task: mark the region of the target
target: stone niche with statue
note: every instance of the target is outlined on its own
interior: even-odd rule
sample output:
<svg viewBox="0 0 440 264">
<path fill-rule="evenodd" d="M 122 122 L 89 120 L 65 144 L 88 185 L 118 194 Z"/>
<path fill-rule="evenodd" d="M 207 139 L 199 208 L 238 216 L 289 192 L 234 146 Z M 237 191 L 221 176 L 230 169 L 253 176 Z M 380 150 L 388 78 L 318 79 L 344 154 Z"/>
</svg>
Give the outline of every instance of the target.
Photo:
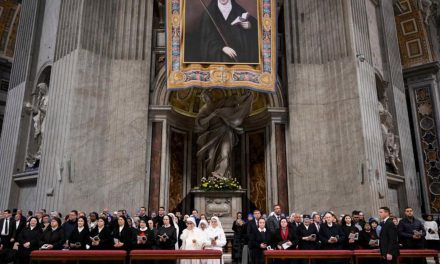
<svg viewBox="0 0 440 264">
<path fill-rule="evenodd" d="M 209 217 L 216 216 L 220 217 L 225 233 L 230 236 L 233 232 L 232 225 L 237 213 L 242 211 L 242 202 L 243 196 L 246 192 L 235 179 L 231 177 L 231 153 L 233 149 L 238 143 L 238 134 L 243 133 L 242 123 L 250 114 L 253 97 L 252 93 L 248 92 L 240 96 L 229 96 L 224 98 L 220 101 L 215 102 L 209 92 L 205 91 L 202 94 L 202 99 L 205 103 L 199 112 L 195 120 L 195 125 L 198 136 L 197 143 L 199 148 L 197 154 L 198 158 L 203 164 L 204 170 L 206 174 L 202 177 L 200 187 L 192 190 L 195 208 L 197 208 Z"/>
</svg>

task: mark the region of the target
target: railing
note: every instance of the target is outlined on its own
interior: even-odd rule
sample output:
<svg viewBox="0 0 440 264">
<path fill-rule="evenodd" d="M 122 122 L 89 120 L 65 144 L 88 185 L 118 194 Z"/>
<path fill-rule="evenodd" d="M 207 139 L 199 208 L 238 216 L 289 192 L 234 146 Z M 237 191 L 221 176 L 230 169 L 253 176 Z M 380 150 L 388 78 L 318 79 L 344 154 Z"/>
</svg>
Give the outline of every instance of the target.
<svg viewBox="0 0 440 264">
<path fill-rule="evenodd" d="M 36 250 L 31 252 L 30 259 L 30 263 L 38 262 L 43 261 L 55 261 L 59 262 L 66 261 L 75 261 L 79 264 L 79 261 L 120 261 L 126 263 L 127 252 L 123 250 Z"/>
<path fill-rule="evenodd" d="M 277 250 L 270 250 L 264 252 L 264 256 L 265 262 L 267 264 L 269 263 L 269 259 L 307 259 L 310 264 L 312 259 L 344 259 L 349 260 L 351 264 L 353 260 L 353 251 L 349 250 L 281 250 L 283 251 Z"/>
<path fill-rule="evenodd" d="M 269 251 L 264 252 L 265 263 L 268 264 L 270 259 L 307 259 L 311 264 L 311 260 L 316 259 L 344 259 L 348 260 L 352 263 L 358 264 L 361 259 L 382 259 L 379 250 L 308 250 L 286 250 L 284 251 L 273 250 Z M 432 257 L 436 264 L 439 264 L 439 256 L 438 258 L 439 251 L 435 250 L 424 249 L 416 250 L 404 249 L 400 251 L 400 255 L 397 260 L 398 264 L 405 258 L 427 258 Z"/>
<path fill-rule="evenodd" d="M 222 251 L 216 250 L 132 250 L 130 253 L 130 264 L 134 261 L 147 260 L 168 260 L 189 259 L 217 259 L 222 260 Z"/>
<path fill-rule="evenodd" d="M 423 258 L 430 257 L 434 258 L 435 263 L 438 264 L 439 264 L 439 259 L 438 257 L 439 251 L 435 250 L 424 249 L 416 250 L 407 249 L 404 249 L 400 250 L 400 255 L 397 262 L 399 264 L 401 259 L 406 258 L 414 258 L 419 257 Z"/>
<path fill-rule="evenodd" d="M 128 253 L 123 250 L 36 250 L 31 252 L 30 259 L 31 257 L 31 263 L 43 261 L 55 261 L 59 262 L 66 261 L 75 261 L 79 264 L 79 261 L 120 261 L 125 264 L 128 257 L 131 264 L 132 261 L 151 260 L 167 260 L 190 259 L 222 259 L 222 251 L 216 250 L 133 250 Z"/>
</svg>

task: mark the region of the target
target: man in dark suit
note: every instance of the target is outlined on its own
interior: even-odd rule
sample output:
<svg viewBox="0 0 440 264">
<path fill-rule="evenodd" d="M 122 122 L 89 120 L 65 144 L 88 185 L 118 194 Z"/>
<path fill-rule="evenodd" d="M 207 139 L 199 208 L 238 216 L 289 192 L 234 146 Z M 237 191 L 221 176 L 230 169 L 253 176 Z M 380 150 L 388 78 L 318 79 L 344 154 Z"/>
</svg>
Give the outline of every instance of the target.
<svg viewBox="0 0 440 264">
<path fill-rule="evenodd" d="M 413 210 L 410 206 L 405 209 L 405 216 L 399 223 L 398 228 L 399 241 L 403 246 L 404 249 L 424 249 L 425 245 L 425 240 L 426 232 L 424 226 L 421 221 L 415 218 Z M 425 258 L 412 258 L 407 260 L 410 264 L 414 263 L 421 264 L 427 263 Z"/>
<path fill-rule="evenodd" d="M 261 211 L 257 209 L 253 212 L 254 219 L 248 222 L 247 227 L 247 236 L 249 240 L 249 251 L 250 259 L 249 263 L 256 263 L 255 256 L 254 248 L 252 246 L 251 240 L 254 238 L 258 231 L 258 222 L 261 217 Z"/>
<path fill-rule="evenodd" d="M 281 209 L 280 205 L 276 204 L 278 205 L 274 205 L 273 210 L 273 214 L 267 219 L 266 223 L 266 227 L 270 235 L 274 234 L 277 229 L 279 229 L 279 222 L 281 218 Z"/>
<path fill-rule="evenodd" d="M 12 249 L 13 244 L 13 240 L 11 241 L 13 237 L 15 230 L 15 222 L 12 218 L 12 216 L 11 212 L 9 209 L 5 210 L 3 216 L 4 218 L 0 220 L 0 243 L 3 247 L 3 249 Z"/>
<path fill-rule="evenodd" d="M 15 216 L 14 218 L 15 218 L 14 224 L 15 228 L 14 227 L 14 232 L 13 236 L 14 242 L 16 242 L 18 241 L 18 237 L 23 229 L 26 227 L 26 219 L 23 219 L 22 215 L 19 211 Z"/>
<path fill-rule="evenodd" d="M 152 219 L 157 228 L 158 228 L 162 227 L 164 223 L 163 224 L 163 219 L 166 213 L 165 212 L 165 208 L 162 206 L 160 206 L 158 211 L 158 215 L 156 216 Z"/>
<path fill-rule="evenodd" d="M 381 222 L 382 228 L 380 234 L 380 252 L 383 259 L 383 263 L 393 264 L 397 262 L 397 257 L 399 256 L 398 233 L 397 229 L 395 225 L 390 217 L 390 209 L 387 207 L 381 207 L 379 210 L 379 215 Z"/>
</svg>

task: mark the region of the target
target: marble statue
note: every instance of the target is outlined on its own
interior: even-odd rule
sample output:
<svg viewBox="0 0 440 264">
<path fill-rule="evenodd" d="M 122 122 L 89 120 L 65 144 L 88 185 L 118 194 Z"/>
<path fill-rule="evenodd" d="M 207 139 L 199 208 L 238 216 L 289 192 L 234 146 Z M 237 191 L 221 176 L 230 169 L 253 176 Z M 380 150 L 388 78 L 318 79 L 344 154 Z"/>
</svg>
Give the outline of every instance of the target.
<svg viewBox="0 0 440 264">
<path fill-rule="evenodd" d="M 205 158 L 208 177 L 225 178 L 231 177 L 230 166 L 231 151 L 238 141 L 237 135 L 243 132 L 241 126 L 245 118 L 249 116 L 253 98 L 252 94 L 249 92 L 241 96 L 232 96 L 226 97 L 214 102 L 211 93 L 204 89 L 201 96 L 205 104 L 200 110 L 195 121 L 196 131 L 199 135 L 197 143 L 200 148 L 197 154 L 198 157 Z"/>
<path fill-rule="evenodd" d="M 420 8 L 422 12 L 425 24 L 429 24 L 429 20 L 432 15 L 433 2 L 430 0 L 421 0 L 420 4 Z"/>
<path fill-rule="evenodd" d="M 29 143 L 34 145 L 33 149 L 37 151 L 28 151 L 26 159 L 26 166 L 30 168 L 34 167 L 36 163 L 41 157 L 42 140 L 45 130 L 45 124 L 46 114 L 48 103 L 48 87 L 46 83 L 38 83 L 36 91 L 37 96 L 33 104 L 26 102 L 25 107 L 33 116 L 32 118 L 33 122 L 34 131 L 33 132 L 33 140 Z"/>
<path fill-rule="evenodd" d="M 400 150 L 400 146 L 398 140 L 398 136 L 394 134 L 393 129 L 394 125 L 393 124 L 393 117 L 388 108 L 388 99 L 386 94 L 384 90 L 384 94 L 382 96 L 382 100 L 379 101 L 379 113 L 380 117 L 381 127 L 383 142 L 384 147 L 385 159 L 386 164 L 390 165 L 394 172 L 394 173 L 399 174 L 399 169 L 398 165 L 401 161 L 399 155 Z"/>
</svg>

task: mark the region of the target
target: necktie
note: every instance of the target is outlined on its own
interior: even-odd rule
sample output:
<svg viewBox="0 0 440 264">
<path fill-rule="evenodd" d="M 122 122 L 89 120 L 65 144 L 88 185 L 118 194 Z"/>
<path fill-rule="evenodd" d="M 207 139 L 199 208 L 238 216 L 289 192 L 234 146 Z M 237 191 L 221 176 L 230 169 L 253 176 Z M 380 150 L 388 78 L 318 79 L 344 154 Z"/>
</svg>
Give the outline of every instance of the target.
<svg viewBox="0 0 440 264">
<path fill-rule="evenodd" d="M 280 219 L 280 217 L 279 216 L 276 216 L 278 223 Z"/>
<path fill-rule="evenodd" d="M 9 234 L 9 219 L 6 219 L 5 226 L 6 231 L 5 229 L 5 235 L 8 236 Z"/>
<path fill-rule="evenodd" d="M 382 227 L 385 223 L 385 221 L 381 221 L 379 225 Z"/>
</svg>

